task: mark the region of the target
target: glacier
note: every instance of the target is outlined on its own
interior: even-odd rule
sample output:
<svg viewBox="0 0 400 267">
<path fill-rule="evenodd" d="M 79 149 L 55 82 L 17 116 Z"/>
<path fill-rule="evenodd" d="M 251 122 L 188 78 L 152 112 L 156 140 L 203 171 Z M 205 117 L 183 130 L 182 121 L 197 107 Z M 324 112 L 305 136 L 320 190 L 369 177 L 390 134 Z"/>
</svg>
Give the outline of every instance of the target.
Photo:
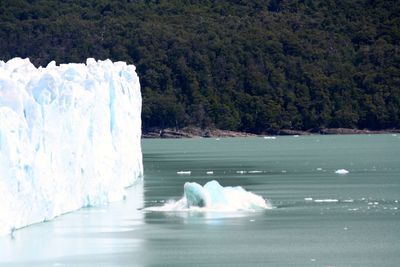
<svg viewBox="0 0 400 267">
<path fill-rule="evenodd" d="M 262 197 L 251 192 L 246 191 L 245 189 L 239 186 L 231 187 L 230 186 L 224 187 L 220 185 L 218 181 L 213 180 L 208 182 L 203 186 L 195 182 L 186 182 L 184 185 L 184 195 L 179 201 L 170 201 L 165 204 L 166 205 L 160 206 L 149 207 L 144 210 L 153 211 L 187 211 L 210 212 L 231 212 L 242 211 L 251 212 L 264 210 L 273 208 L 270 202 Z"/>
<path fill-rule="evenodd" d="M 53 61 L 45 67 L 36 68 L 28 59 L 15 58 L 5 62 L 0 60 L 0 236 L 9 233 L 16 229 L 35 223 L 49 220 L 59 215 L 87 206 L 102 204 L 123 199 L 126 187 L 142 181 L 143 169 L 141 146 L 141 107 L 142 103 L 139 79 L 133 66 L 124 62 L 98 61 L 90 58 L 86 60 L 86 64 L 57 64 Z"/>
</svg>

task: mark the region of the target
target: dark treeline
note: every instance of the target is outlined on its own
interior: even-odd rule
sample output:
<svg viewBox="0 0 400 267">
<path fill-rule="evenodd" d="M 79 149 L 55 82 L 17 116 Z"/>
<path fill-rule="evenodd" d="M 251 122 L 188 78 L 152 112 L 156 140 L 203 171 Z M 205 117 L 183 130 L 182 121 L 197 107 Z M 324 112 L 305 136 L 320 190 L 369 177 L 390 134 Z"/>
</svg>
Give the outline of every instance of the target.
<svg viewBox="0 0 400 267">
<path fill-rule="evenodd" d="M 261 133 L 284 128 L 302 130 L 326 127 L 368 128 L 373 129 L 400 128 L 400 2 L 392 0 L 235 0 L 228 1 L 192 0 L 159 1 L 153 0 L 0 0 L 0 59 L 7 60 L 15 56 L 29 57 L 34 64 L 44 66 L 53 59 L 59 63 L 82 62 L 88 57 L 126 61 L 135 64 L 141 80 L 143 99 L 143 127 L 174 127 L 179 128 L 189 125 Z"/>
</svg>

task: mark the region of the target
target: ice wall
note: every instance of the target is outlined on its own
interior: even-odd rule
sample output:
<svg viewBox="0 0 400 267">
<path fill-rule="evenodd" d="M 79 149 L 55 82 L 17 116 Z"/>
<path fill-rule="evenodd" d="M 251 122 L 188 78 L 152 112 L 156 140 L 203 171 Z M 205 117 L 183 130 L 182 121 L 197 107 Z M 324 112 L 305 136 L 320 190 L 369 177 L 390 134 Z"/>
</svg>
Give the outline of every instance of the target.
<svg viewBox="0 0 400 267">
<path fill-rule="evenodd" d="M 51 219 L 60 214 L 78 209 L 84 206 L 94 205 L 122 199 L 124 195 L 124 188 L 142 179 L 143 168 L 140 142 L 141 132 L 141 99 L 139 79 L 135 71 L 135 66 L 120 62 L 87 60 L 85 64 L 62 64 L 58 67 L 53 61 L 45 68 L 35 68 L 28 59 L 15 58 L 7 62 L 0 61 L 0 235 L 30 224 Z"/>
</svg>

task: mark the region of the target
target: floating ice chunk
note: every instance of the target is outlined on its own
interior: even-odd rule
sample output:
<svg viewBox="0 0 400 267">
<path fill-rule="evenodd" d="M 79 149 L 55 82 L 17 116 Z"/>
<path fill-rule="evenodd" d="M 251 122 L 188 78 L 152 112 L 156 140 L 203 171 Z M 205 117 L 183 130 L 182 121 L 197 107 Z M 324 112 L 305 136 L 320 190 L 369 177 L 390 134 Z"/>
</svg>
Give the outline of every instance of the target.
<svg viewBox="0 0 400 267">
<path fill-rule="evenodd" d="M 271 204 L 260 196 L 245 190 L 241 186 L 233 187 L 223 187 L 216 181 L 214 180 L 207 183 L 203 186 L 194 182 L 188 182 L 184 184 L 184 196 L 178 201 L 174 202 L 170 202 L 160 207 L 152 207 L 146 208 L 146 210 L 157 211 L 201 211 L 205 212 L 220 211 L 252 211 L 263 210 L 272 208 Z"/>
<path fill-rule="evenodd" d="M 347 174 L 350 172 L 348 170 L 344 169 L 339 169 L 334 172 L 337 174 Z"/>
<path fill-rule="evenodd" d="M 208 205 L 210 205 L 211 201 L 210 196 L 202 186 L 198 184 L 193 182 L 193 183 L 186 182 L 184 185 L 184 192 L 186 200 L 187 205 L 190 209 L 191 206 L 204 207 Z M 221 192 L 215 192 L 217 194 Z"/>
<path fill-rule="evenodd" d="M 215 173 L 212 171 L 207 171 L 206 174 L 209 175 L 213 175 Z"/>
<path fill-rule="evenodd" d="M 264 136 L 264 140 L 265 139 L 273 140 L 277 138 L 274 136 Z"/>
<path fill-rule="evenodd" d="M 312 201 L 314 199 L 311 197 L 307 197 L 303 199 L 306 201 Z"/>
<path fill-rule="evenodd" d="M 236 173 L 241 174 L 246 174 L 247 172 L 248 171 L 241 170 L 240 171 L 236 171 Z"/>
<path fill-rule="evenodd" d="M 248 171 L 248 173 L 253 174 L 262 173 L 262 171 L 258 170 L 254 170 L 252 171 Z"/>
<path fill-rule="evenodd" d="M 340 201 L 337 199 L 315 199 L 314 202 L 319 203 L 335 203 Z"/>
<path fill-rule="evenodd" d="M 177 171 L 177 174 L 180 175 L 191 175 L 191 171 Z"/>
<path fill-rule="evenodd" d="M 318 167 L 320 168 L 316 168 L 317 171 L 322 171 L 322 168 Z"/>
<path fill-rule="evenodd" d="M 293 135 L 293 137 L 297 138 L 298 137 L 300 136 L 298 135 Z"/>
<path fill-rule="evenodd" d="M 355 201 L 352 199 L 345 199 L 347 200 L 343 200 L 343 202 L 348 203 L 352 203 Z"/>
</svg>

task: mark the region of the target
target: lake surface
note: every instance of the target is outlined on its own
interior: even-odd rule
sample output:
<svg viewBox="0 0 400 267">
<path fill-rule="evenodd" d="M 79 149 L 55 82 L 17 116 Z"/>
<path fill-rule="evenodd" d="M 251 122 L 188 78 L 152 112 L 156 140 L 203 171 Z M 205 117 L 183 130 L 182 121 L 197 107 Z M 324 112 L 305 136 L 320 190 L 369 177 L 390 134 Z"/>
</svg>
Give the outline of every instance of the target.
<svg viewBox="0 0 400 267">
<path fill-rule="evenodd" d="M 224 266 L 400 266 L 400 135 L 358 135 L 354 136 L 315 136 L 260 138 L 184 139 L 176 140 L 142 140 L 145 174 L 144 184 L 129 188 L 127 200 L 102 207 L 88 208 L 59 217 L 52 221 L 18 230 L 13 235 L 0 238 L 0 265 L 9 266 L 37 265 L 42 266 Z M 177 200 L 183 195 L 183 185 L 187 180 L 204 184 L 214 178 L 224 186 L 240 186 L 271 201 L 275 209 L 258 212 L 230 212 L 210 213 L 188 212 L 149 212 L 141 208 L 164 205 L 167 200 Z M 350 172 L 344 175 L 336 174 L 337 169 L 345 169 Z M 191 175 L 178 175 L 178 171 L 191 171 Z"/>
</svg>

